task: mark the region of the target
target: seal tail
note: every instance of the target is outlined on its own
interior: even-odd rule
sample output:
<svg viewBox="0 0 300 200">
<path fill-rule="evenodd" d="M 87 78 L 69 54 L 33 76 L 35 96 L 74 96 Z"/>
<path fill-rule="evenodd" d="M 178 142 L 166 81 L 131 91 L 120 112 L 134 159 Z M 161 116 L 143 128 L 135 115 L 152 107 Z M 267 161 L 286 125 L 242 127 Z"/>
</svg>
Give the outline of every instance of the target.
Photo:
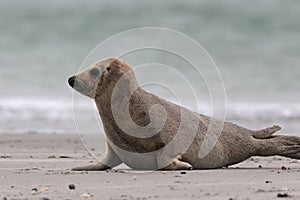
<svg viewBox="0 0 300 200">
<path fill-rule="evenodd" d="M 266 139 L 272 137 L 273 134 L 278 131 L 281 130 L 281 127 L 277 125 L 273 125 L 275 126 L 270 127 L 260 130 L 252 132 L 252 136 L 256 139 Z"/>
<path fill-rule="evenodd" d="M 73 168 L 72 171 L 97 171 L 109 169 L 111 168 L 101 163 L 96 163 L 98 164 L 95 164 L 84 166 Z"/>
</svg>

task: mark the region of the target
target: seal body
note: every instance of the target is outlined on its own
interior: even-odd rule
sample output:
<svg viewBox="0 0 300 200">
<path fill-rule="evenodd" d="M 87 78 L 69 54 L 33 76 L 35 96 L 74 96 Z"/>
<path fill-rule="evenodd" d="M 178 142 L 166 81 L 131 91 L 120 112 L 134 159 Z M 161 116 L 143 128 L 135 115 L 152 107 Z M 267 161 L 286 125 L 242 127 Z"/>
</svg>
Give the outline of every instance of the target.
<svg viewBox="0 0 300 200">
<path fill-rule="evenodd" d="M 76 168 L 73 170 L 103 170 L 114 167 L 123 163 L 134 169 L 159 170 L 157 169 L 172 170 L 199 169 L 208 169 L 225 167 L 245 160 L 252 156 L 269 156 L 278 155 L 300 159 L 300 137 L 284 135 L 272 135 L 280 129 L 279 125 L 260 130 L 251 130 L 229 122 L 220 121 L 194 112 L 163 99 L 140 88 L 130 65 L 121 59 L 111 58 L 93 64 L 85 70 L 69 79 L 70 86 L 84 95 L 94 99 L 102 121 L 106 136 L 106 155 L 100 163 Z"/>
</svg>

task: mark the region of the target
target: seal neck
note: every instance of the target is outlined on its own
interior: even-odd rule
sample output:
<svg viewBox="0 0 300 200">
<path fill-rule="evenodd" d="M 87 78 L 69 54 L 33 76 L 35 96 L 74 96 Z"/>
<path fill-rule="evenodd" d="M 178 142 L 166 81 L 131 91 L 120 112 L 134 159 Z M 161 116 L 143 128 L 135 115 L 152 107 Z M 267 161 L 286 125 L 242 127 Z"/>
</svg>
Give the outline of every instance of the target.
<svg viewBox="0 0 300 200">
<path fill-rule="evenodd" d="M 127 73 L 124 75 L 116 81 L 114 80 L 104 80 L 103 83 L 100 83 L 97 89 L 95 97 L 95 101 L 101 118 L 107 117 L 111 115 L 112 115 L 112 106 L 117 106 L 121 108 L 123 108 L 129 104 L 129 101 L 134 101 L 139 100 L 140 102 L 143 98 L 141 94 L 142 89 L 139 87 L 136 79 L 132 73 Z"/>
</svg>

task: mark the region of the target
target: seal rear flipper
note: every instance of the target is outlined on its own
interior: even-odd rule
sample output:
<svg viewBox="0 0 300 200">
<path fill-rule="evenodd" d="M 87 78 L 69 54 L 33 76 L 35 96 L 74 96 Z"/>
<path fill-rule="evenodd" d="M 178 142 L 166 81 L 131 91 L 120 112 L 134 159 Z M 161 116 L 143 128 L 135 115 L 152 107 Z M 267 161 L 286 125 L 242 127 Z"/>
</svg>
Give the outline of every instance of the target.
<svg viewBox="0 0 300 200">
<path fill-rule="evenodd" d="M 183 156 L 179 155 L 177 156 L 171 160 L 170 164 L 169 164 L 166 166 L 158 169 L 161 170 L 192 170 L 193 168 L 193 166 L 187 162 L 181 160 Z M 168 160 L 167 158 L 166 160 Z M 160 164 L 162 164 L 161 162 Z"/>
<path fill-rule="evenodd" d="M 73 168 L 72 171 L 99 171 L 103 170 L 110 169 L 110 167 L 105 165 L 101 163 L 96 163 L 98 164 L 94 164 L 80 167 Z"/>
<path fill-rule="evenodd" d="M 159 170 L 191 170 L 193 169 L 192 165 L 189 164 L 189 163 L 177 160 L 174 160 L 171 164 Z"/>
<path fill-rule="evenodd" d="M 281 127 L 277 125 L 273 125 L 275 126 L 270 127 L 260 130 L 254 131 L 252 134 L 253 137 L 257 139 L 266 139 L 272 137 L 273 134 L 278 131 L 281 130 Z"/>
<path fill-rule="evenodd" d="M 256 149 L 254 156 L 272 156 L 277 155 L 291 158 L 296 159 L 300 159 L 300 138 L 299 136 L 281 135 L 275 135 L 270 138 L 261 140 L 257 140 L 256 143 L 257 144 Z"/>
</svg>

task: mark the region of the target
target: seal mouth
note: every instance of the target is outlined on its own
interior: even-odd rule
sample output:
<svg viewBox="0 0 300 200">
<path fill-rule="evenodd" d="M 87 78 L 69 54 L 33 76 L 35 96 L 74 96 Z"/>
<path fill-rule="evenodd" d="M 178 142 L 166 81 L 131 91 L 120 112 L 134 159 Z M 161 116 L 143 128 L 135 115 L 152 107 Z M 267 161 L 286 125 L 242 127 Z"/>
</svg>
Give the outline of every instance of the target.
<svg viewBox="0 0 300 200">
<path fill-rule="evenodd" d="M 73 76 L 68 79 L 68 83 L 70 86 L 70 87 L 74 88 L 76 77 L 77 76 Z"/>
</svg>

